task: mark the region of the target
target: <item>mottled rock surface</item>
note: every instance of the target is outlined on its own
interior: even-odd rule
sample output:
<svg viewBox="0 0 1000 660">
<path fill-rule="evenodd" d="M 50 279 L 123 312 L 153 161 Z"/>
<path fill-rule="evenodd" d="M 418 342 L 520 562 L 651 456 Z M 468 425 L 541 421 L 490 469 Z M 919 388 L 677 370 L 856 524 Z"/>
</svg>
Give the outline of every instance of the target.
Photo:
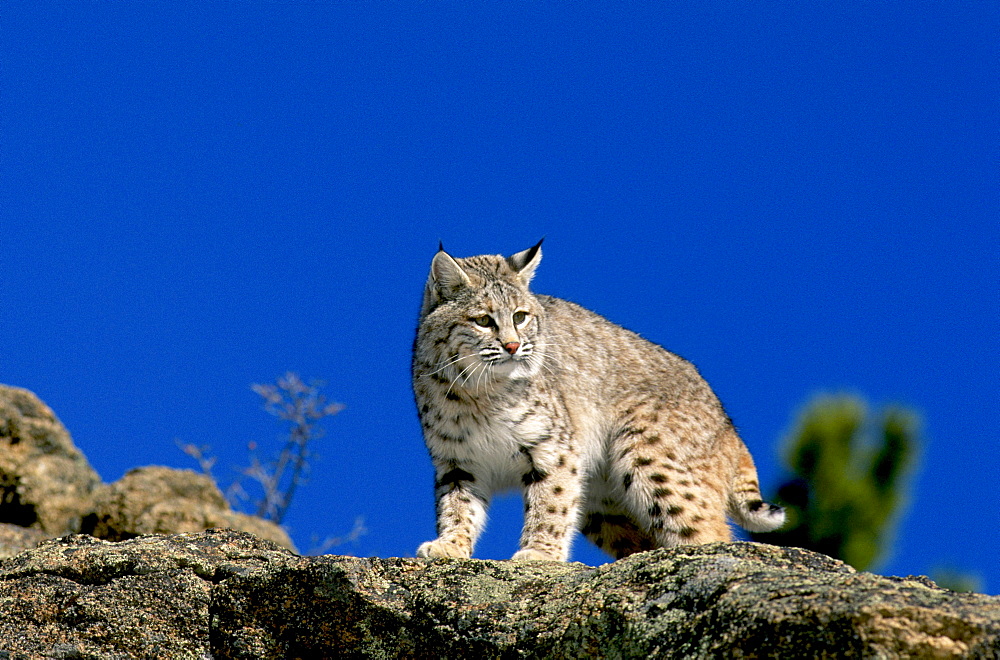
<svg viewBox="0 0 1000 660">
<path fill-rule="evenodd" d="M 1000 597 L 954 593 L 936 587 L 924 578 L 889 578 L 861 573 L 817 553 L 755 544 L 716 544 L 654 551 L 596 568 L 576 564 L 469 560 L 365 559 L 332 556 L 301 557 L 248 534 L 226 530 L 168 536 L 147 536 L 112 544 L 81 535 L 46 542 L 0 563 L 0 651 L 11 657 L 329 658 L 334 657 L 518 658 L 865 657 L 1000 657 Z"/>
<path fill-rule="evenodd" d="M 147 534 L 197 532 L 212 528 L 229 528 L 250 532 L 290 549 L 295 549 L 285 530 L 269 521 L 232 511 L 216 484 L 206 475 L 187 470 L 180 470 L 156 466 L 132 469 L 116 482 L 98 487 L 93 499 L 92 512 L 84 518 L 80 531 L 106 540 L 119 541 Z"/>
<path fill-rule="evenodd" d="M 72 441 L 69 434 L 50 408 L 28 390 L 0 385 L 0 522 L 40 530 L 49 535 L 60 535 L 79 530 L 80 520 L 87 511 L 93 491 L 102 481 Z"/>
<path fill-rule="evenodd" d="M 7 523 L 0 523 L 0 560 L 13 556 L 23 550 L 34 547 L 40 542 L 48 537 L 44 532 L 40 530 Z"/>
</svg>

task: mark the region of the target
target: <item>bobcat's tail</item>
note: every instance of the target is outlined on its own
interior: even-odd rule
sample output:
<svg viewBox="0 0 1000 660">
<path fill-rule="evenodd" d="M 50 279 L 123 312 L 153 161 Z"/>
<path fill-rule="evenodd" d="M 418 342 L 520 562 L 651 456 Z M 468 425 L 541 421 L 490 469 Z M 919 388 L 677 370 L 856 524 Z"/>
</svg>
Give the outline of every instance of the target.
<svg viewBox="0 0 1000 660">
<path fill-rule="evenodd" d="M 739 450 L 739 458 L 729 496 L 729 515 L 743 528 L 752 532 L 769 532 L 779 528 L 785 523 L 785 513 L 782 507 L 765 502 L 761 495 L 755 466 L 748 450 L 739 438 L 735 437 Z"/>
</svg>

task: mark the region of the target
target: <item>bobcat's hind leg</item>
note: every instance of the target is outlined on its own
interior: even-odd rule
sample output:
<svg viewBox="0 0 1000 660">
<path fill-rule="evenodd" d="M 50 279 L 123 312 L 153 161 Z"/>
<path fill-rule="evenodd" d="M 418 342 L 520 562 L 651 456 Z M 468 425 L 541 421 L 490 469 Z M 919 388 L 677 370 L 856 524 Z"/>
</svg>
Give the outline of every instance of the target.
<svg viewBox="0 0 1000 660">
<path fill-rule="evenodd" d="M 619 511 L 600 511 L 590 510 L 584 515 L 580 531 L 590 540 L 602 550 L 616 559 L 620 559 L 635 553 L 649 550 L 659 547 L 656 539 L 647 532 L 643 530 L 627 515 Z"/>
<path fill-rule="evenodd" d="M 635 524 L 655 539 L 655 547 L 668 547 L 684 544 L 698 544 L 732 540 L 732 532 L 727 521 L 729 479 L 724 457 L 707 450 L 700 455 L 684 454 L 674 448 L 684 446 L 684 439 L 676 434 L 670 426 L 662 425 L 640 430 L 632 438 L 632 445 L 623 451 L 611 469 L 611 480 L 616 489 L 616 499 Z M 706 443 L 707 447 L 716 448 L 715 443 Z"/>
</svg>

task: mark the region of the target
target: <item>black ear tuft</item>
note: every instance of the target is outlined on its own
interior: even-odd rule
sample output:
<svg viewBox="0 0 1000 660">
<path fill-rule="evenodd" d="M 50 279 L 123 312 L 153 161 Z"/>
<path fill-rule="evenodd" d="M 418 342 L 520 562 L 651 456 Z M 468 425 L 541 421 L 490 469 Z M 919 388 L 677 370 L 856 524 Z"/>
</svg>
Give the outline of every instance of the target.
<svg viewBox="0 0 1000 660">
<path fill-rule="evenodd" d="M 508 257 L 506 261 L 509 266 L 517 275 L 520 280 L 526 285 L 530 282 L 539 263 L 541 258 L 541 253 L 540 249 L 544 238 L 535 245 L 528 249 Z"/>
<path fill-rule="evenodd" d="M 545 239 L 544 237 L 528 250 L 526 256 L 524 260 L 525 264 L 530 263 L 538 252 L 540 250 L 541 246 Z"/>
<path fill-rule="evenodd" d="M 443 247 L 443 241 L 439 240 L 439 252 L 443 252 L 445 251 Z"/>
<path fill-rule="evenodd" d="M 507 260 L 510 267 L 518 273 L 535 258 L 544 240 L 544 237 L 535 245 L 528 249 L 511 256 Z"/>
</svg>

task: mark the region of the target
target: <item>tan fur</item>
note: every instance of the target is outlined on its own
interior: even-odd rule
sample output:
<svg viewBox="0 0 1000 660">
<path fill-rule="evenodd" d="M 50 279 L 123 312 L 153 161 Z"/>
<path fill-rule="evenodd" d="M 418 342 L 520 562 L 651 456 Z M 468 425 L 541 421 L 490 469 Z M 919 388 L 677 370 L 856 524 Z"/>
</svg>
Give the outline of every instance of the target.
<svg viewBox="0 0 1000 660">
<path fill-rule="evenodd" d="M 732 540 L 726 514 L 751 531 L 774 530 L 785 521 L 782 509 L 762 502 L 753 461 L 715 395 L 691 363 L 573 303 L 529 292 L 528 285 L 541 257 L 540 244 L 508 258 L 486 255 L 456 260 L 442 250 L 434 257 L 425 292 L 414 350 L 413 384 L 425 440 L 435 465 L 438 538 L 419 546 L 419 557 L 469 557 L 484 525 L 490 496 L 499 490 L 521 487 L 525 505 L 525 522 L 516 559 L 567 559 L 575 527 L 614 558 L 657 547 Z"/>
</svg>

